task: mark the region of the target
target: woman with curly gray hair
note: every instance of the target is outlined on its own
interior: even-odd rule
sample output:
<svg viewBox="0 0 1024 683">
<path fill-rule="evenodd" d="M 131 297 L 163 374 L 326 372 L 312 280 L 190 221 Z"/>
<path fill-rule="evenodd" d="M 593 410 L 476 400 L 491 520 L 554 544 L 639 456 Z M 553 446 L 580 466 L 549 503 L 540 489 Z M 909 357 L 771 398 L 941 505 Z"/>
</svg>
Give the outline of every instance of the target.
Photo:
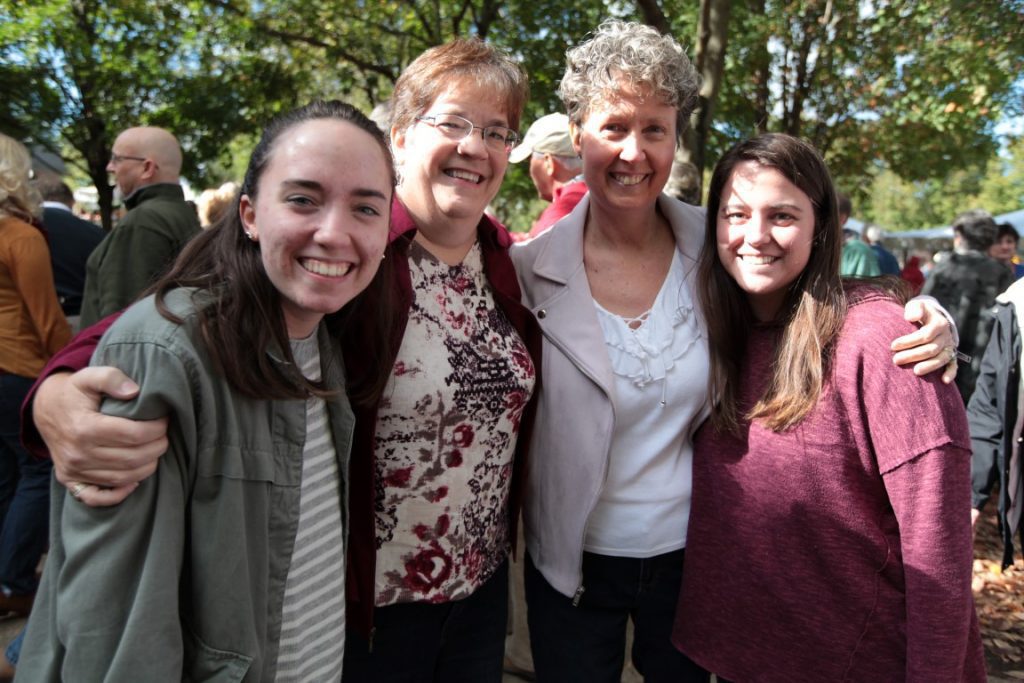
<svg viewBox="0 0 1024 683">
<path fill-rule="evenodd" d="M 538 318 L 544 336 L 541 386 L 530 450 L 537 455 L 530 464 L 524 510 L 527 552 L 525 578 L 529 627 L 538 681 L 619 681 L 623 665 L 627 620 L 634 623 L 633 662 L 646 681 L 706 681 L 709 674 L 672 647 L 670 637 L 682 573 L 692 486 L 693 433 L 709 413 L 707 330 L 693 284 L 704 231 L 704 211 L 664 195 L 678 141 L 697 102 L 699 78 L 677 41 L 644 25 L 613 20 L 602 23 L 586 42 L 569 51 L 560 93 L 568 113 L 573 144 L 581 158 L 589 194 L 555 227 L 512 251 L 526 304 Z M 948 326 L 940 322 L 920 331 L 910 343 L 948 338 Z M 940 345 L 927 344 L 901 361 L 933 358 Z M 940 368 L 949 358 L 939 350 L 939 358 L 917 369 Z"/>
<path fill-rule="evenodd" d="M 536 313 L 544 333 L 542 387 L 531 449 L 538 454 L 530 470 L 524 507 L 528 555 L 525 568 L 529 627 L 538 681 L 619 681 L 623 665 L 627 619 L 634 619 L 633 663 L 647 681 L 702 681 L 709 675 L 672 647 L 670 635 L 682 569 L 690 494 L 691 428 L 706 417 L 708 349 L 691 282 L 703 228 L 703 212 L 661 194 L 672 168 L 676 144 L 697 101 L 699 78 L 678 42 L 646 25 L 606 20 L 585 43 L 569 51 L 560 93 L 567 110 L 573 143 L 581 157 L 589 194 L 556 227 L 513 252 L 526 304 Z"/>
<path fill-rule="evenodd" d="M 32 457 L 21 444 L 19 436 L 19 412 L 21 402 L 51 355 L 64 346 L 70 337 L 70 326 L 65 319 L 56 294 L 46 238 L 41 230 L 39 198 L 30 182 L 31 162 L 29 153 L 21 143 L 0 133 L 0 612 L 28 613 L 36 590 L 35 569 L 46 546 L 48 525 L 50 462 Z"/>
</svg>

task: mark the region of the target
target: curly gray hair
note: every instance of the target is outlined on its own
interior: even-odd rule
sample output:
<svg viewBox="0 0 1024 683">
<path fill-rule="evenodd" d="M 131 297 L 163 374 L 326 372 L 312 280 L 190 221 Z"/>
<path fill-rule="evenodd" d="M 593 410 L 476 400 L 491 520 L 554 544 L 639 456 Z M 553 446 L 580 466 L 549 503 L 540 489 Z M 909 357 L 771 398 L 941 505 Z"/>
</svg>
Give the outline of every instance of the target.
<svg viewBox="0 0 1024 683">
<path fill-rule="evenodd" d="M 700 78 L 681 46 L 671 36 L 659 34 L 653 27 L 644 24 L 614 20 L 603 21 L 585 42 L 567 51 L 566 70 L 559 88 L 559 94 L 573 123 L 581 125 L 595 102 L 605 100 L 621 91 L 624 85 L 651 94 L 677 110 L 676 137 L 682 135 L 697 104 Z"/>
</svg>

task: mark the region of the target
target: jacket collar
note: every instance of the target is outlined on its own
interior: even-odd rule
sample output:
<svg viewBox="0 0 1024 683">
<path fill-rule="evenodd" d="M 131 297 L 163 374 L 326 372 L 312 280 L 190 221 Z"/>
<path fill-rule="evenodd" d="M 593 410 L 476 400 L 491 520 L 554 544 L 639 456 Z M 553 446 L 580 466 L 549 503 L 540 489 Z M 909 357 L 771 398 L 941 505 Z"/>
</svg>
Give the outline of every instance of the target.
<svg viewBox="0 0 1024 683">
<path fill-rule="evenodd" d="M 408 210 L 395 194 L 392 202 L 389 232 L 389 242 L 394 242 L 400 238 L 405 237 L 408 241 L 414 238 L 418 228 Z M 508 248 L 512 242 L 507 230 L 503 224 L 484 213 L 478 225 L 478 238 L 485 249 L 501 249 Z"/>
<path fill-rule="evenodd" d="M 124 204 L 128 210 L 133 209 L 141 203 L 156 198 L 177 199 L 175 200 L 184 201 L 184 193 L 182 188 L 179 184 L 173 183 L 158 183 L 147 185 L 137 189 L 124 199 Z"/>
<path fill-rule="evenodd" d="M 588 193 L 580 201 L 570 214 L 559 223 L 557 229 L 552 229 L 532 268 L 537 275 L 562 284 L 568 283 L 573 274 L 579 271 L 583 264 L 583 236 L 591 197 Z M 705 220 L 705 210 L 701 207 L 691 206 L 662 193 L 657 200 L 659 210 L 669 223 L 673 232 L 677 248 L 688 263 L 696 263 L 702 245 L 703 231 L 694 231 L 691 226 L 696 221 L 702 228 Z"/>
</svg>

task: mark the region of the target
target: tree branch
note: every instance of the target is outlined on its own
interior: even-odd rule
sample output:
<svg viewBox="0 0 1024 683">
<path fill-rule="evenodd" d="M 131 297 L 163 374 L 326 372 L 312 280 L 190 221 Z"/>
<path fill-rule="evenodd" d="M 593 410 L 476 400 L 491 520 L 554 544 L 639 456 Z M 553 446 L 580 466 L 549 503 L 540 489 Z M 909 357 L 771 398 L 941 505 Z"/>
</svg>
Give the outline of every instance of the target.
<svg viewBox="0 0 1024 683">
<path fill-rule="evenodd" d="M 657 0 L 636 0 L 637 6 L 640 10 L 645 23 L 653 27 L 663 34 L 671 34 L 671 27 L 667 18 L 661 8 Z"/>
</svg>

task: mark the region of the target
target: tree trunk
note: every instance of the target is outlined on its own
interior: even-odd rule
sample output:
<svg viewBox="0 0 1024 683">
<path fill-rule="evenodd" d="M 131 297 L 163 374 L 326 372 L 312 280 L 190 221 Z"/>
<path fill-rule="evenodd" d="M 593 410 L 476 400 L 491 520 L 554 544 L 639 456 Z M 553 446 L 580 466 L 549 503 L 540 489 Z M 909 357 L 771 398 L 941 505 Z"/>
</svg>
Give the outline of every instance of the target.
<svg viewBox="0 0 1024 683">
<path fill-rule="evenodd" d="M 671 27 L 667 18 L 661 8 L 658 0 L 637 0 L 637 6 L 643 16 L 645 23 L 653 27 L 661 33 L 666 35 L 671 33 Z"/>
<path fill-rule="evenodd" d="M 756 133 L 761 134 L 768 132 L 770 90 L 771 58 L 768 48 L 768 41 L 770 37 L 766 33 L 759 42 L 756 48 L 755 71 L 755 101 L 754 101 Z M 766 10 L 765 0 L 760 0 L 756 9 L 757 13 L 764 17 Z"/>
<path fill-rule="evenodd" d="M 684 134 L 682 148 L 676 156 L 677 160 L 691 163 L 697 170 L 698 194 L 700 193 L 704 169 L 706 165 L 706 151 L 717 98 L 720 90 L 727 43 L 729 18 L 731 2 L 727 0 L 701 0 L 698 27 L 698 41 L 694 51 L 695 66 L 702 79 L 698 107 L 691 118 L 691 125 Z"/>
<path fill-rule="evenodd" d="M 813 74 L 810 63 L 812 48 L 816 42 L 818 23 L 817 18 L 808 15 L 803 18 L 802 35 L 801 41 L 796 51 L 796 73 L 792 89 L 792 99 L 784 125 L 784 132 L 799 137 L 801 133 L 804 104 L 810 92 L 813 79 Z"/>
</svg>

